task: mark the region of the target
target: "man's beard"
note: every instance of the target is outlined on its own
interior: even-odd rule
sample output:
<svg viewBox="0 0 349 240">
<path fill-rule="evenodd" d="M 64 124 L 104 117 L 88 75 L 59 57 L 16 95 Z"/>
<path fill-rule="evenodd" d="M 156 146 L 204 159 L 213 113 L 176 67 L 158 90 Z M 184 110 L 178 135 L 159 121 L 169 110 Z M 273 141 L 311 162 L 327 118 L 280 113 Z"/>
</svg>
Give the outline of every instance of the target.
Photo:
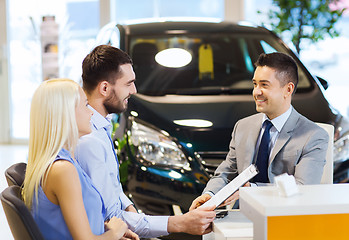
<svg viewBox="0 0 349 240">
<path fill-rule="evenodd" d="M 108 114 L 115 113 L 117 114 L 126 111 L 126 107 L 123 106 L 123 100 L 121 103 L 119 100 L 116 96 L 116 94 L 114 90 L 113 90 L 109 96 L 107 97 L 103 103 L 104 106 L 108 113 Z"/>
</svg>

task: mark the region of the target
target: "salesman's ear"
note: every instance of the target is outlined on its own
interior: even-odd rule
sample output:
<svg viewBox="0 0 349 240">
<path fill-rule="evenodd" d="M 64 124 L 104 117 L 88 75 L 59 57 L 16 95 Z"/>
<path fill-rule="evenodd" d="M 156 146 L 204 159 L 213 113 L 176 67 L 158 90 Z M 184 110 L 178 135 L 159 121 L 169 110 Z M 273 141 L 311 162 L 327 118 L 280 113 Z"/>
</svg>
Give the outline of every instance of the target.
<svg viewBox="0 0 349 240">
<path fill-rule="evenodd" d="M 292 96 L 294 92 L 295 88 L 295 86 L 293 82 L 288 82 L 285 89 L 286 89 L 285 94 L 285 98 L 288 97 Z"/>
<path fill-rule="evenodd" d="M 106 81 L 101 81 L 98 85 L 98 91 L 101 95 L 106 97 L 107 95 L 108 97 L 109 83 Z"/>
</svg>

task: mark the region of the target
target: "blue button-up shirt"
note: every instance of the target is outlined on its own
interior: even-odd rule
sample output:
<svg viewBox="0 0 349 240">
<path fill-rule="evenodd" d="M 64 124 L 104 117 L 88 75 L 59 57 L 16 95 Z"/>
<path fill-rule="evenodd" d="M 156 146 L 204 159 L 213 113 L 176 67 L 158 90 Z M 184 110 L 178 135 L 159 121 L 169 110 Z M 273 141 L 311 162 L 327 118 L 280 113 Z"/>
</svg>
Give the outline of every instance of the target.
<svg viewBox="0 0 349 240">
<path fill-rule="evenodd" d="M 132 203 L 124 193 L 119 178 L 119 165 L 110 136 L 112 126 L 110 121 L 104 117 L 91 107 L 91 109 L 94 113 L 91 120 L 92 133 L 91 133 L 80 138 L 75 154 L 77 161 L 90 177 L 102 196 L 106 207 L 106 220 L 114 216 L 120 218 L 128 224 L 129 228 L 141 237 L 156 237 L 169 234 L 167 233 L 168 216 L 152 216 L 124 211 Z"/>
</svg>

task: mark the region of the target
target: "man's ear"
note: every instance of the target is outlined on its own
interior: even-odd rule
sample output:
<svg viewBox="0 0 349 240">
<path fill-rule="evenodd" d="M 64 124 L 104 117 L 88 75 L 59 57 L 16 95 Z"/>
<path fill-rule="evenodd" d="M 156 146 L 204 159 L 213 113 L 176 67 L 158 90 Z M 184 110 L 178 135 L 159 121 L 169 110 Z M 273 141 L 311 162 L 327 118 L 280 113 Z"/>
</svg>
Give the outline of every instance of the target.
<svg viewBox="0 0 349 240">
<path fill-rule="evenodd" d="M 286 92 L 286 96 L 284 97 L 288 96 L 292 96 L 293 93 L 295 89 L 295 86 L 293 82 L 288 82 L 287 85 Z"/>
<path fill-rule="evenodd" d="M 109 87 L 109 83 L 107 81 L 103 81 L 99 83 L 97 89 L 98 87 L 98 92 L 103 96 L 108 96 Z"/>
</svg>

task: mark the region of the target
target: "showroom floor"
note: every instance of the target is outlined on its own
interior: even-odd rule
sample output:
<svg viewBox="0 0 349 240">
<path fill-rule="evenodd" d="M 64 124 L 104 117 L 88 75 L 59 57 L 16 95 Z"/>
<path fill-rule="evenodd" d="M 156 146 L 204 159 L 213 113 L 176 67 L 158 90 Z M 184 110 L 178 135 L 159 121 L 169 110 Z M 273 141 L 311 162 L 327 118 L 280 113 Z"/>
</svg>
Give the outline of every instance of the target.
<svg viewBox="0 0 349 240">
<path fill-rule="evenodd" d="M 19 162 L 26 162 L 27 160 L 28 146 L 24 145 L 0 145 L 0 192 L 2 192 L 7 186 L 7 184 L 4 173 L 7 168 L 13 164 Z M 1 204 L 0 211 L 0 238 L 4 240 L 9 240 L 13 239 L 11 232 L 7 223 L 6 217 L 5 217 L 3 209 Z"/>
</svg>

